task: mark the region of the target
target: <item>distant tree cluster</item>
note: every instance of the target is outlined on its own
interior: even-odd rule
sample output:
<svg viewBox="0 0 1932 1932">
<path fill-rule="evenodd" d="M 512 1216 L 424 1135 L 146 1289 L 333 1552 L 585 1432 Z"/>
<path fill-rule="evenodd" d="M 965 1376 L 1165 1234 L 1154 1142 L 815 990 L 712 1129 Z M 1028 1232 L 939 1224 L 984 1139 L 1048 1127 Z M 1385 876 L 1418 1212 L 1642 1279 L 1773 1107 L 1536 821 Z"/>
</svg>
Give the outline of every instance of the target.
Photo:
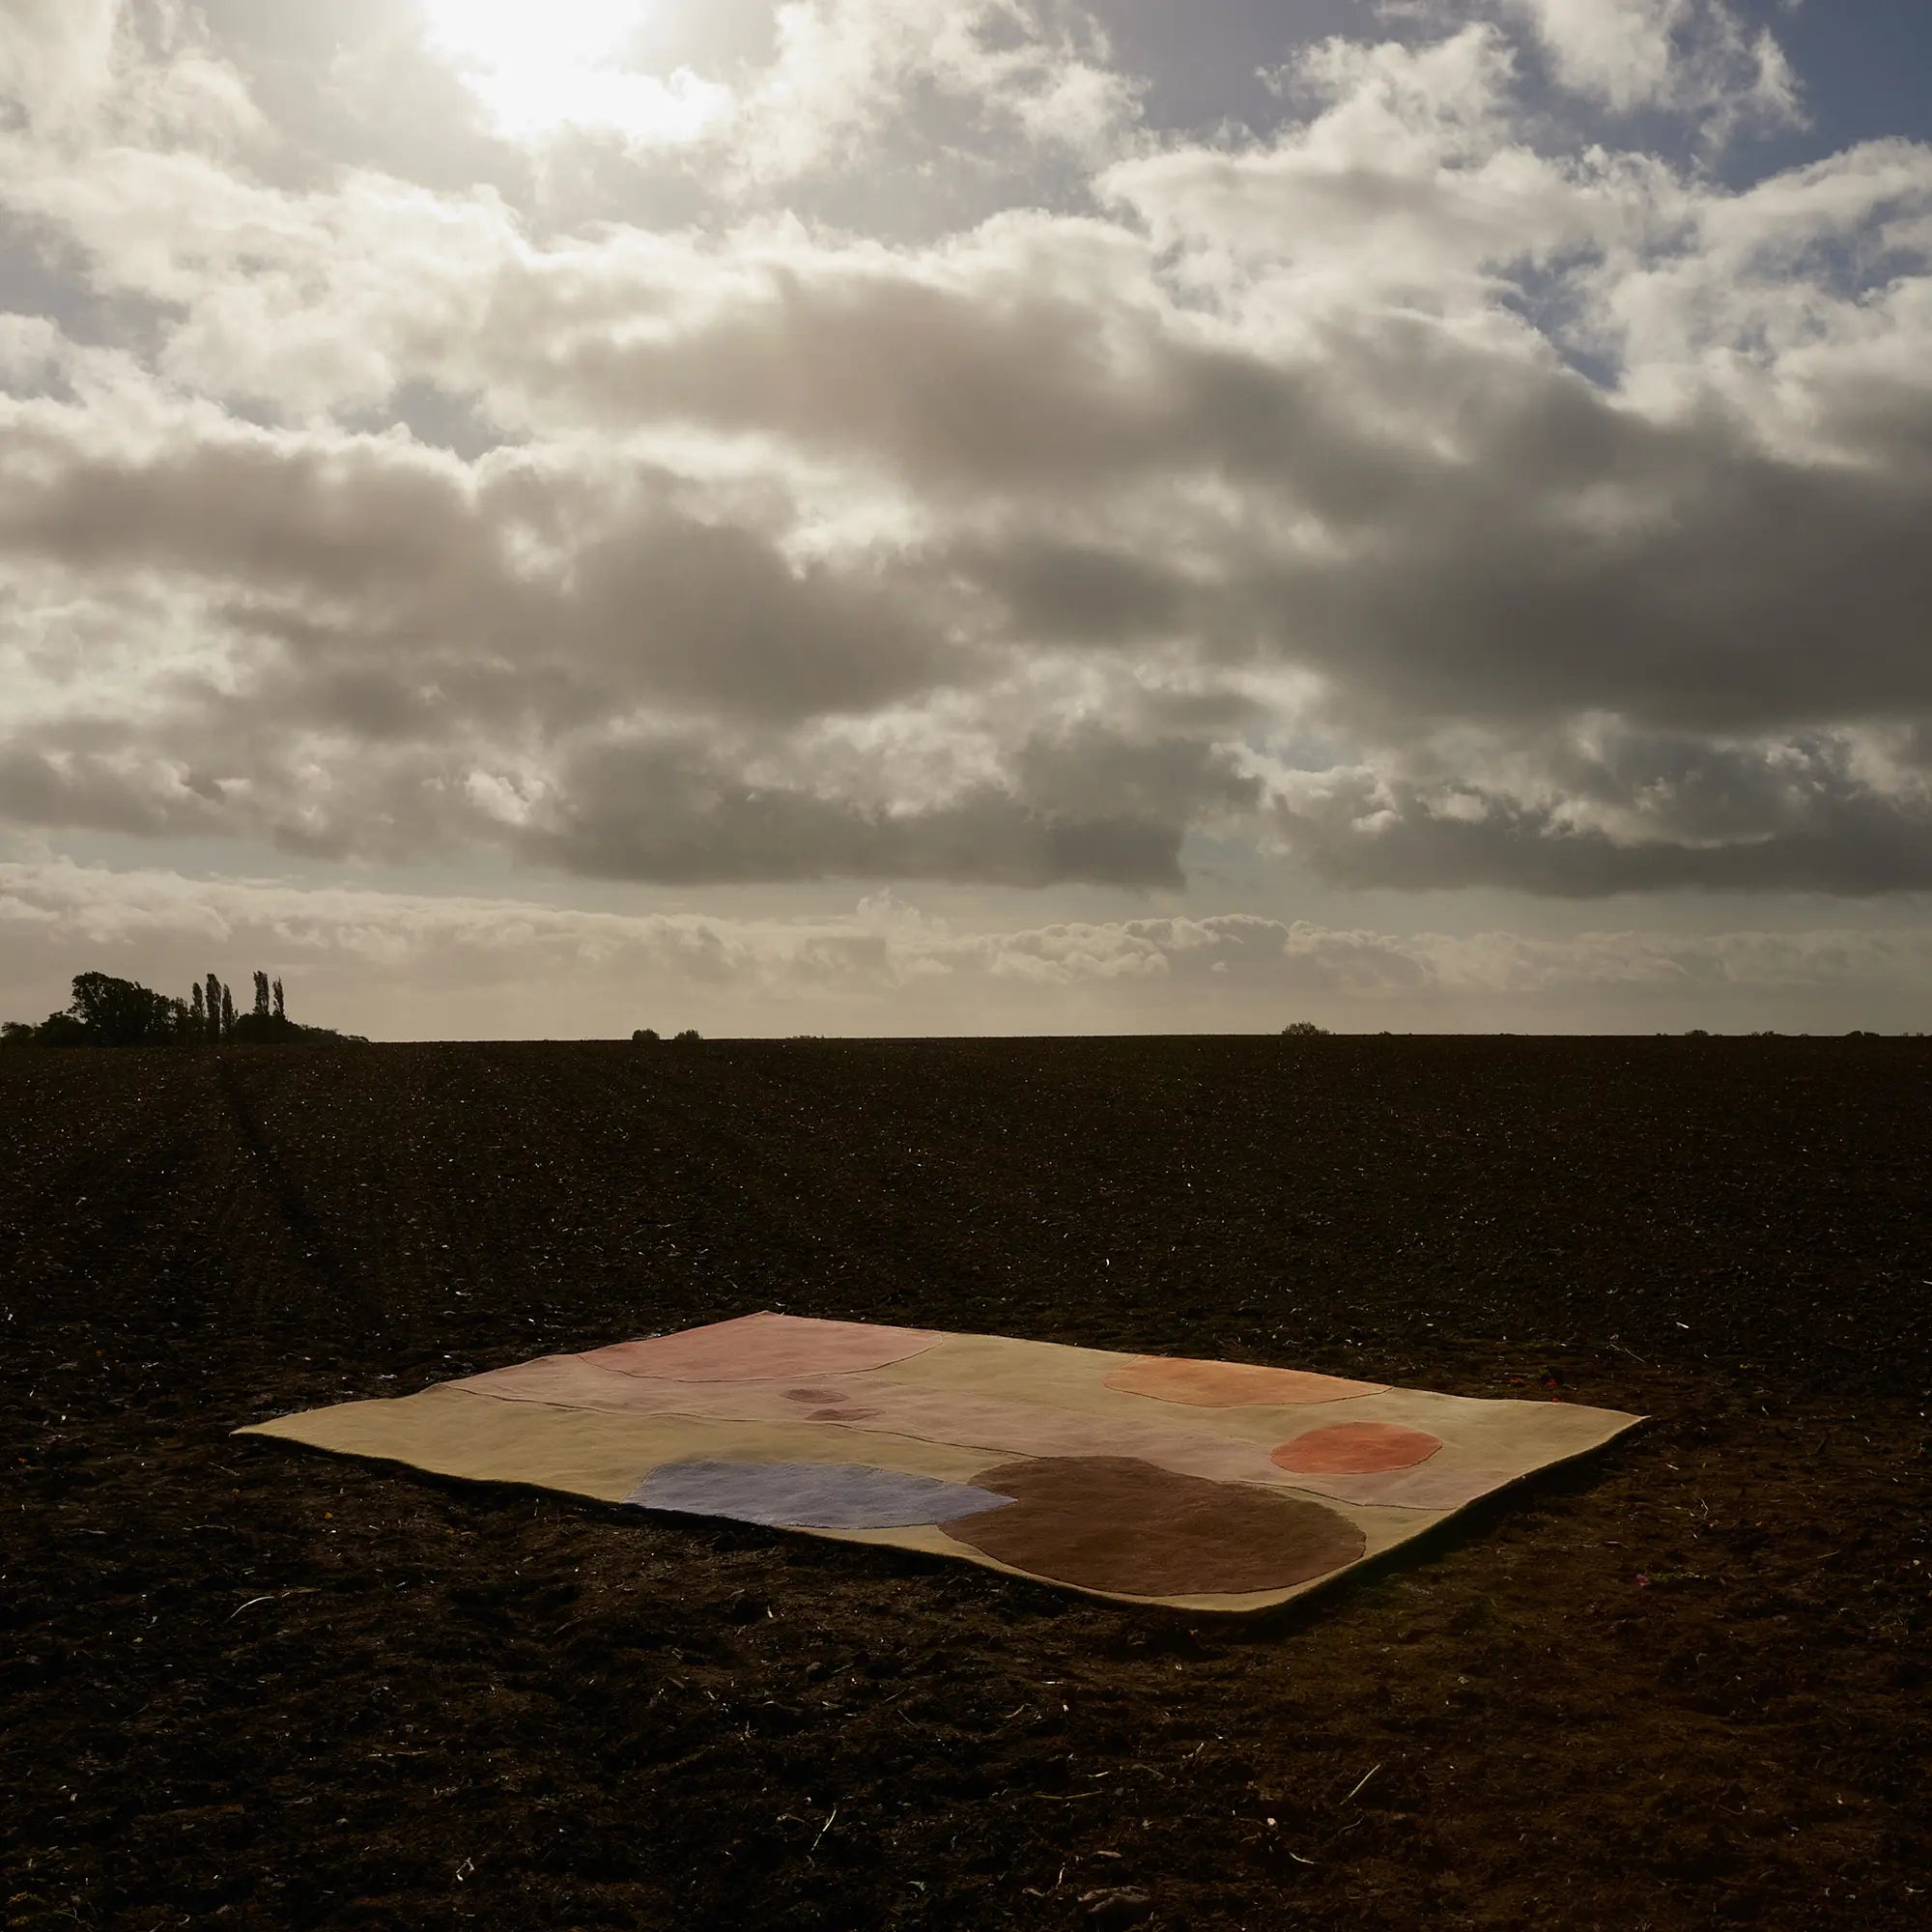
<svg viewBox="0 0 1932 1932">
<path fill-rule="evenodd" d="M 634 1031 L 631 1041 L 637 1044 L 660 1043 L 662 1037 L 656 1029 L 641 1028 Z M 686 1029 L 673 1036 L 674 1043 L 696 1042 L 702 1037 L 696 1029 Z"/>
<path fill-rule="evenodd" d="M 52 1014 L 39 1026 L 8 1021 L 2 1030 L 7 1044 L 40 1044 L 58 1047 L 94 1045 L 120 1046 L 178 1043 L 188 1037 L 191 1016 L 187 1003 L 156 992 L 137 983 L 92 971 L 74 977 L 71 1007 Z"/>
<path fill-rule="evenodd" d="M 1328 1030 L 1310 1020 L 1303 1019 L 1292 1022 L 1283 1028 L 1281 1037 L 1293 1038 L 1326 1037 Z"/>
<path fill-rule="evenodd" d="M 288 1018 L 282 981 L 256 970 L 252 1010 L 239 1015 L 231 988 L 213 972 L 195 984 L 186 1000 L 156 992 L 137 982 L 92 971 L 75 976 L 71 1005 L 37 1025 L 13 1021 L 0 1026 L 0 1044 L 14 1046 L 82 1047 L 187 1046 L 227 1042 L 260 1044 L 313 1043 L 355 1037 L 326 1029 L 297 1024 Z"/>
</svg>

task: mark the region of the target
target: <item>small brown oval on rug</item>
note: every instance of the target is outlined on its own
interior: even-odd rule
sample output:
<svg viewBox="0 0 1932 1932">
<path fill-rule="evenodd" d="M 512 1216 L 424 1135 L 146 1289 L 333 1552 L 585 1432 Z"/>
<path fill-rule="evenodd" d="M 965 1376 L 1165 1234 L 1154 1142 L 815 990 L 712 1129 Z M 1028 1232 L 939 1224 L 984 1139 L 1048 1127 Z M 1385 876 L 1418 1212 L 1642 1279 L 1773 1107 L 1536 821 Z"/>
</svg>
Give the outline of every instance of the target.
<svg viewBox="0 0 1932 1932">
<path fill-rule="evenodd" d="M 991 1468 L 971 1478 L 976 1487 L 1013 1498 L 1014 1507 L 948 1525 L 948 1534 L 1014 1568 L 1069 1585 L 1122 1595 L 1155 1597 L 1235 1594 L 1291 1588 L 1360 1559 L 1366 1539 L 1354 1522 L 1321 1504 L 1251 1487 L 1179 1474 L 1131 1457 L 1035 1458 Z"/>
</svg>

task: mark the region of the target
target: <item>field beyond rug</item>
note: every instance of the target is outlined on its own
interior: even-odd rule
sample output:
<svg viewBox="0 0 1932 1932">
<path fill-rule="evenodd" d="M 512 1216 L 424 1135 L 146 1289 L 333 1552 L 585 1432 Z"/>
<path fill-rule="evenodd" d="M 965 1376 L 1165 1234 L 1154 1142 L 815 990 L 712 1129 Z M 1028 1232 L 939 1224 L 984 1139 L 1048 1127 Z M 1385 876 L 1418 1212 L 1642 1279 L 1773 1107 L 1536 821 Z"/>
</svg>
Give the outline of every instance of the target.
<svg viewBox="0 0 1932 1932">
<path fill-rule="evenodd" d="M 1204 1611 L 1252 1611 L 1284 1603 L 1422 1533 L 1486 1493 L 1608 1442 L 1641 1418 L 1556 1402 L 1468 1399 L 1281 1368 L 1116 1353 L 1015 1339 L 757 1314 L 687 1331 L 531 1361 L 396 1398 L 315 1409 L 240 1430 L 469 1480 L 516 1483 L 654 1510 L 718 1517 L 950 1556 L 1100 1597 Z"/>
</svg>

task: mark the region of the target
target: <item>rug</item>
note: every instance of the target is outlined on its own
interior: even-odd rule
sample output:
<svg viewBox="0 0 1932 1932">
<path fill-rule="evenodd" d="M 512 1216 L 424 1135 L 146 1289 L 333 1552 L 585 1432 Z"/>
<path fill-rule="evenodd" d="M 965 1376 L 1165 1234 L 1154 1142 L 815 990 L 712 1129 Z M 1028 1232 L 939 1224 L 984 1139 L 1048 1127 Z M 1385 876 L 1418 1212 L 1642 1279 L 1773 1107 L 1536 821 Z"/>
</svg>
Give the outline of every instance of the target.
<svg viewBox="0 0 1932 1932">
<path fill-rule="evenodd" d="M 1467 1399 L 1279 1367 L 1126 1354 L 1011 1338 L 826 1321 L 768 1312 L 463 1378 L 410 1396 L 309 1410 L 239 1431 L 460 1478 L 526 1485 L 663 1513 L 707 1516 L 949 1556 L 1099 1597 L 1198 1611 L 1249 1612 L 1288 1602 L 1424 1533 L 1483 1495 L 1610 1441 L 1642 1418 L 1564 1402 Z"/>
</svg>

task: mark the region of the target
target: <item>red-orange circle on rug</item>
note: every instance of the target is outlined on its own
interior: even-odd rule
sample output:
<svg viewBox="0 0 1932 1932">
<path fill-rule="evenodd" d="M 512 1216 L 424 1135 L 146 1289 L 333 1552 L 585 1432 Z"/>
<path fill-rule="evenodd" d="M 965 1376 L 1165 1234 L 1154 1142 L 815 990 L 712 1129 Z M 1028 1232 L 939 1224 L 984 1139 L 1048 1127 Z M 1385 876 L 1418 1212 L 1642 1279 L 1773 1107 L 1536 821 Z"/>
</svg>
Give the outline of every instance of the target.
<svg viewBox="0 0 1932 1932">
<path fill-rule="evenodd" d="M 1410 1468 L 1430 1459 L 1442 1445 L 1439 1438 L 1424 1431 L 1396 1424 L 1365 1421 L 1326 1426 L 1310 1431 L 1273 1449 L 1271 1461 L 1286 1471 L 1312 1474 L 1371 1474 Z"/>
<path fill-rule="evenodd" d="M 1107 1387 L 1192 1406 L 1220 1407 L 1247 1406 L 1314 1405 L 1382 1392 L 1386 1385 L 1366 1383 L 1302 1371 L 1219 1361 L 1150 1356 L 1124 1363 L 1103 1377 Z"/>
</svg>

